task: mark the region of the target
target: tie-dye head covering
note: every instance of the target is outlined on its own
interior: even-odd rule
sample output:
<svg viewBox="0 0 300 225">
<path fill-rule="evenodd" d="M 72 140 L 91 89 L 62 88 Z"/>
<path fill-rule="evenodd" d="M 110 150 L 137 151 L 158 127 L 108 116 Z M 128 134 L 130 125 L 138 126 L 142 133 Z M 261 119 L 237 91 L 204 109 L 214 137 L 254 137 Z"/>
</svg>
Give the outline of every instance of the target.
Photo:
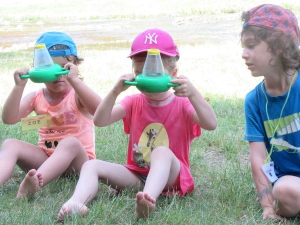
<svg viewBox="0 0 300 225">
<path fill-rule="evenodd" d="M 277 5 L 268 4 L 264 4 L 253 8 L 249 10 L 250 16 L 249 20 L 244 23 L 243 28 L 245 28 L 248 26 L 255 26 L 265 28 L 271 30 L 278 30 L 283 32 L 288 35 L 292 36 L 298 45 L 300 43 L 299 28 L 297 19 L 293 13 L 293 12 L 289 10 Z"/>
</svg>

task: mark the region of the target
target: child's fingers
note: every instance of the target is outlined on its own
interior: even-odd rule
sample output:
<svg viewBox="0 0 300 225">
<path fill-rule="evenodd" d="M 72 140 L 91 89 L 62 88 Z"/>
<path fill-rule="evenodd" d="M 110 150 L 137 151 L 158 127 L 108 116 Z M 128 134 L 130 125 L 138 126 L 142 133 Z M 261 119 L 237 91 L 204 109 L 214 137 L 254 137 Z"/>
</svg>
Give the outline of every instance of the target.
<svg viewBox="0 0 300 225">
<path fill-rule="evenodd" d="M 28 74 L 29 70 L 28 68 L 22 68 L 17 70 L 16 70 L 14 74 L 15 75 L 20 75 L 18 76 L 23 75 L 24 75 Z"/>
<path fill-rule="evenodd" d="M 177 78 L 180 79 L 188 79 L 186 76 L 182 75 L 178 75 Z"/>
<path fill-rule="evenodd" d="M 70 63 L 68 63 L 64 65 L 64 69 L 71 69 L 71 67 L 75 64 L 73 64 L 69 62 Z"/>
<path fill-rule="evenodd" d="M 125 74 L 121 76 L 119 80 L 122 82 L 127 81 L 133 81 L 134 79 L 133 75 L 131 74 Z"/>
<path fill-rule="evenodd" d="M 280 221 L 282 222 L 286 220 L 282 217 L 278 215 L 273 212 L 266 211 L 265 213 L 264 211 L 263 217 L 264 221 L 266 219 L 271 219 L 276 221 Z"/>
<path fill-rule="evenodd" d="M 176 84 L 182 84 L 190 82 L 188 81 L 190 80 L 186 77 L 182 75 L 180 75 L 176 78 L 178 79 L 173 79 L 169 82 Z"/>
</svg>

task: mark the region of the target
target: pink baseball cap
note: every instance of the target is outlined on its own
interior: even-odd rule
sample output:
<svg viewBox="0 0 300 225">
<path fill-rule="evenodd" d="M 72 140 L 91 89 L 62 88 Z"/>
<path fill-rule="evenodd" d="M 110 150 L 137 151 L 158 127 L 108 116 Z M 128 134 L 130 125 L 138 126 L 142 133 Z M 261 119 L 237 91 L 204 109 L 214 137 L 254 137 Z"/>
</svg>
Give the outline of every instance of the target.
<svg viewBox="0 0 300 225">
<path fill-rule="evenodd" d="M 148 49 L 154 48 L 160 50 L 161 54 L 173 57 L 178 56 L 179 58 L 179 52 L 177 47 L 173 40 L 173 38 L 166 32 L 162 30 L 158 29 L 148 29 L 138 35 L 134 40 L 131 46 L 131 52 L 129 56 L 127 57 L 131 57 L 137 54 L 148 51 Z"/>
</svg>

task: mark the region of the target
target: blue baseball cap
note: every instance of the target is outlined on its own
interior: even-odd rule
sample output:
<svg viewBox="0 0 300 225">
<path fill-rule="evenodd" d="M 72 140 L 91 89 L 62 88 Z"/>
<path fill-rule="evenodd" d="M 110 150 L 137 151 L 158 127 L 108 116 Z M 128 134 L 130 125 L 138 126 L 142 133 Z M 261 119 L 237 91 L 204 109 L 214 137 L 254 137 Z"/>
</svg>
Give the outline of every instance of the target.
<svg viewBox="0 0 300 225">
<path fill-rule="evenodd" d="M 55 57 L 62 56 L 68 56 L 72 55 L 77 56 L 77 49 L 75 43 L 72 38 L 68 35 L 62 32 L 58 32 L 52 31 L 53 32 L 48 32 L 44 33 L 37 39 L 36 44 L 45 44 L 51 56 Z M 48 49 L 55 45 L 59 45 L 60 44 L 69 47 L 69 49 L 59 50 L 50 50 Z"/>
</svg>

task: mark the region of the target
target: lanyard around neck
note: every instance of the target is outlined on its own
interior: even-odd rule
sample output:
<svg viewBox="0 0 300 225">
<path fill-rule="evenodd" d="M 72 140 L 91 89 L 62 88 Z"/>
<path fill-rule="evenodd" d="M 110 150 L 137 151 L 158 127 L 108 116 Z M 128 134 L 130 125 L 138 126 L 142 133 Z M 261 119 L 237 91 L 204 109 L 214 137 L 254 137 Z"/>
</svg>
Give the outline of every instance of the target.
<svg viewBox="0 0 300 225">
<path fill-rule="evenodd" d="M 266 104 L 265 109 L 266 107 L 266 113 L 269 124 L 272 131 L 270 132 L 272 133 L 271 138 L 271 142 L 274 137 L 280 123 L 280 119 L 282 116 L 283 111 L 286 105 L 289 98 L 292 85 L 294 81 L 294 79 L 298 71 L 296 70 L 295 74 L 294 74 L 291 82 L 289 88 L 287 96 L 280 113 L 277 125 L 274 127 L 270 122 L 270 120 L 268 112 L 268 98 L 264 90 L 263 84 L 264 86 L 264 80 L 261 84 L 261 89 L 264 94 L 264 95 L 266 99 Z M 264 163 L 270 162 L 269 161 L 271 156 L 274 150 L 274 145 L 271 143 L 270 142 L 271 146 L 270 152 L 269 152 L 267 157 L 264 161 Z M 272 129 L 273 127 L 274 129 L 274 130 Z"/>
</svg>

